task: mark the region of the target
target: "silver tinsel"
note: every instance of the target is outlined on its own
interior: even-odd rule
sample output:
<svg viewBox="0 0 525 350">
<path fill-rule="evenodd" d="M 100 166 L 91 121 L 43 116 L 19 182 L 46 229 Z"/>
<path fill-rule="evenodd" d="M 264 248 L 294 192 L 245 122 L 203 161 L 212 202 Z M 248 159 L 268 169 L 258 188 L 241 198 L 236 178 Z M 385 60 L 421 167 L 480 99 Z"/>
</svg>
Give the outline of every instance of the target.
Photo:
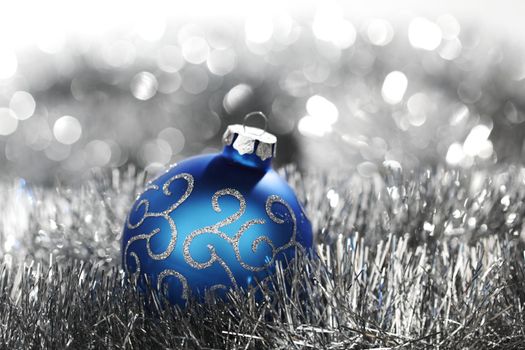
<svg viewBox="0 0 525 350">
<path fill-rule="evenodd" d="M 54 189 L 30 187 L 21 181 L 1 185 L 5 200 L 0 205 L 0 219 L 3 229 L 0 239 L 0 343 L 3 348 L 239 348 L 324 348 L 337 349 L 360 348 L 465 348 L 520 347 L 525 340 L 523 306 L 525 302 L 524 215 L 524 194 L 525 169 L 518 167 L 488 171 L 478 170 L 467 173 L 441 168 L 407 174 L 393 164 L 386 163 L 381 174 L 365 180 L 359 176 L 319 172 L 301 173 L 290 167 L 282 170 L 304 201 L 317 235 L 318 259 L 310 260 L 302 257 L 287 271 L 280 270 L 273 281 L 273 289 L 261 287 L 268 298 L 258 305 L 249 293 L 232 291 L 227 302 L 211 300 L 204 304 L 192 304 L 182 310 L 165 306 L 161 297 L 135 292 L 126 281 L 120 267 L 119 236 L 123 220 L 134 194 L 144 182 L 144 176 L 133 171 L 96 174 L 78 190 L 59 185 Z"/>
</svg>

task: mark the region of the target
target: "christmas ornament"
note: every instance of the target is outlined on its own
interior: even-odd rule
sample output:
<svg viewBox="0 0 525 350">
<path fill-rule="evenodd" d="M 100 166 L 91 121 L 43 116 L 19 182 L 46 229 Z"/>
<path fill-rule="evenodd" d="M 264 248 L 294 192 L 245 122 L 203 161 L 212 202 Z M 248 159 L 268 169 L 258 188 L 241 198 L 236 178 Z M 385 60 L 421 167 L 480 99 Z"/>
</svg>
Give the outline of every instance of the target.
<svg viewBox="0 0 525 350">
<path fill-rule="evenodd" d="M 276 137 L 262 129 L 240 125 L 230 125 L 223 136 L 224 146 L 222 153 L 194 157 L 174 165 L 158 178 L 147 184 L 142 194 L 138 196 L 125 223 L 121 247 L 124 267 L 128 273 L 139 278 L 139 285 L 144 283 L 142 273 L 149 277 L 152 285 L 173 303 L 183 305 L 192 294 L 200 300 L 209 292 L 222 294 L 230 288 L 249 288 L 272 274 L 277 260 L 285 263 L 294 257 L 296 249 L 307 250 L 312 246 L 312 233 L 311 226 L 292 189 L 270 166 L 276 149 Z M 266 119 L 263 113 L 255 112 L 246 116 L 262 115 Z"/>
</svg>

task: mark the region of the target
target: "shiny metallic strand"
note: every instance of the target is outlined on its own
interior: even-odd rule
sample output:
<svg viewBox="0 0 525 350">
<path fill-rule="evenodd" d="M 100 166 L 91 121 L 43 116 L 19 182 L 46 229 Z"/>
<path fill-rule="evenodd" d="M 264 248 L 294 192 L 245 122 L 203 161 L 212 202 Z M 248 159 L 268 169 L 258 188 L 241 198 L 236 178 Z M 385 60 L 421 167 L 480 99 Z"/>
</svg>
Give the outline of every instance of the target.
<svg viewBox="0 0 525 350">
<path fill-rule="evenodd" d="M 212 293 L 220 289 L 225 290 L 228 288 L 225 285 L 221 284 L 217 284 L 212 286 L 207 290 Z"/>
<path fill-rule="evenodd" d="M 523 211 L 525 170 L 517 165 L 498 169 L 460 171 L 441 168 L 407 174 L 387 166 L 377 178 L 363 179 L 356 175 L 314 172 L 302 174 L 291 168 L 281 170 L 300 197 L 317 233 L 318 260 L 295 259 L 287 271 L 277 267 L 277 274 L 267 280 L 274 287 L 261 286 L 266 301 L 257 305 L 249 293 L 234 291 L 228 293 L 226 304 L 212 298 L 208 304 L 195 304 L 191 299 L 187 310 L 166 308 L 157 310 L 163 299 L 150 294 L 138 294 L 129 286 L 120 270 L 119 234 L 134 193 L 143 183 L 142 176 L 130 170 L 113 176 L 99 174 L 79 189 L 69 189 L 59 186 L 55 189 L 33 188 L 30 198 L 13 182 L 1 183 L 0 221 L 3 229 L 0 233 L 0 342 L 2 348 L 16 349 L 39 348 L 163 348 L 192 349 L 329 348 L 334 349 L 369 348 L 457 349 L 520 348 L 525 341 L 524 306 L 525 275 Z M 13 238 L 17 248 L 10 248 Z"/>
</svg>

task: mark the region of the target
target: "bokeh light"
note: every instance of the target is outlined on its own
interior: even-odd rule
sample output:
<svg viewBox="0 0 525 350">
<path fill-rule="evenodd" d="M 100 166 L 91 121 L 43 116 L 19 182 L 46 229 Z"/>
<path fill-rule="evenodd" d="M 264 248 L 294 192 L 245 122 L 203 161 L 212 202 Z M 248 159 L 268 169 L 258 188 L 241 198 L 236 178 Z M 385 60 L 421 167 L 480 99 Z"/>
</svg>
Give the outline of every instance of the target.
<svg viewBox="0 0 525 350">
<path fill-rule="evenodd" d="M 7 108 L 0 107 L 0 135 L 3 136 L 9 135 L 15 132 L 18 126 L 18 121 L 15 114 L 11 109 Z"/>
<path fill-rule="evenodd" d="M 460 35 L 461 27 L 457 19 L 453 15 L 449 14 L 444 14 L 439 16 L 435 23 L 440 27 L 443 38 L 447 40 L 451 40 L 455 39 Z"/>
<path fill-rule="evenodd" d="M 342 9 L 335 1 L 327 1 L 320 4 L 315 15 L 312 26 L 312 29 L 316 37 L 321 40 L 331 43 L 340 49 L 345 49 L 353 45 L 356 39 L 357 34 L 355 28 L 351 22 L 344 18 Z"/>
<path fill-rule="evenodd" d="M 323 97 L 318 95 L 314 95 L 308 99 L 306 105 L 306 109 L 310 116 L 321 119 L 325 120 L 327 124 L 332 125 L 337 121 L 339 114 L 337 107 L 331 102 L 327 99 Z"/>
<path fill-rule="evenodd" d="M 462 160 L 463 160 L 464 156 L 462 145 L 460 143 L 454 142 L 456 143 L 451 144 L 447 151 L 446 158 L 447 163 L 451 165 L 459 165 Z"/>
<path fill-rule="evenodd" d="M 446 60 L 453 60 L 459 57 L 461 53 L 462 47 L 460 40 L 456 38 L 452 38 L 454 39 L 446 40 L 444 41 L 439 49 L 439 56 Z"/>
<path fill-rule="evenodd" d="M 17 56 L 13 51 L 0 47 L 0 79 L 7 79 L 13 76 L 17 72 L 18 64 Z"/>
<path fill-rule="evenodd" d="M 489 127 L 480 124 L 472 128 L 465 140 L 463 146 L 463 152 L 467 155 L 472 156 L 476 156 L 481 154 L 485 157 L 487 157 L 487 151 L 489 157 L 492 153 L 487 150 L 491 148 L 491 143 L 489 144 L 490 141 L 488 139 L 491 131 Z"/>
<path fill-rule="evenodd" d="M 40 117 L 33 117 L 24 123 L 24 135 L 25 141 L 28 146 L 35 151 L 40 151 L 46 149 L 52 141 L 52 131 L 48 123 L 44 118 Z"/>
<path fill-rule="evenodd" d="M 140 100 L 147 100 L 151 98 L 156 94 L 158 87 L 158 82 L 155 76 L 148 72 L 143 72 L 136 74 L 133 78 L 131 82 L 131 91 L 133 95 L 136 98 Z"/>
<path fill-rule="evenodd" d="M 307 136 L 320 137 L 332 131 L 332 128 L 330 124 L 323 120 L 314 116 L 306 115 L 300 119 L 298 125 L 298 129 L 303 135 Z"/>
<path fill-rule="evenodd" d="M 374 45 L 380 46 L 384 46 L 388 44 L 392 41 L 394 34 L 394 29 L 388 21 L 381 19 L 374 19 L 368 24 L 367 31 L 367 35 L 370 42 Z"/>
<path fill-rule="evenodd" d="M 407 108 L 409 112 L 408 117 L 409 122 L 414 126 L 420 126 L 424 124 L 427 118 L 427 111 L 431 106 L 432 103 L 425 93 L 416 93 L 409 98 L 407 102 Z"/>
<path fill-rule="evenodd" d="M 162 139 L 155 139 L 147 142 L 141 147 L 140 155 L 140 159 L 144 167 L 146 167 L 151 164 L 159 164 L 166 165 L 170 161 L 172 154 L 172 150 L 170 144 L 166 140 Z"/>
<path fill-rule="evenodd" d="M 236 61 L 236 56 L 234 51 L 230 49 L 218 49 L 212 51 L 208 57 L 207 64 L 209 70 L 214 74 L 218 75 L 223 76 L 233 71 L 235 67 Z"/>
<path fill-rule="evenodd" d="M 405 74 L 399 71 L 393 71 L 388 74 L 385 78 L 381 90 L 382 96 L 385 101 L 390 104 L 396 104 L 402 101 L 408 85 L 408 80 Z"/>
<path fill-rule="evenodd" d="M 197 64 L 203 63 L 207 60 L 209 53 L 209 47 L 207 42 L 204 38 L 200 37 L 190 37 L 185 40 L 182 45 L 182 54 L 185 60 L 190 63 Z"/>
<path fill-rule="evenodd" d="M 87 157 L 87 161 L 90 167 L 101 167 L 106 165 L 110 163 L 111 157 L 111 149 L 109 145 L 105 141 L 96 139 L 89 142 L 85 147 L 85 153 Z"/>
<path fill-rule="evenodd" d="M 176 73 L 164 73 L 166 74 L 161 74 L 158 79 L 158 91 L 165 94 L 171 94 L 175 92 L 180 88 L 182 81 L 180 74 Z"/>
<path fill-rule="evenodd" d="M 161 39 L 165 31 L 166 27 L 166 21 L 162 13 L 155 8 L 157 7 L 144 7 L 142 15 L 140 19 L 135 22 L 135 30 L 139 37 L 147 41 L 156 41 Z"/>
<path fill-rule="evenodd" d="M 53 134 L 56 140 L 61 143 L 66 145 L 70 145 L 76 142 L 80 139 L 82 132 L 82 128 L 80 123 L 75 117 L 69 116 L 63 116 L 56 120 L 53 126 Z"/>
<path fill-rule="evenodd" d="M 102 55 L 104 60 L 110 67 L 119 68 L 124 68 L 130 65 L 135 61 L 136 57 L 136 48 L 130 41 L 126 40 L 116 40 L 116 41 L 105 44 L 102 49 Z"/>
<path fill-rule="evenodd" d="M 23 91 L 18 91 L 13 94 L 10 100 L 9 104 L 9 108 L 14 112 L 17 119 L 20 120 L 25 120 L 33 116 L 36 107 L 36 103 L 33 97 L 30 93 Z"/>
<path fill-rule="evenodd" d="M 254 15 L 247 18 L 245 26 L 246 39 L 251 42 L 260 44 L 266 42 L 271 39 L 273 32 L 273 24 L 271 16 L 263 11 L 262 13 L 258 13 Z"/>
<path fill-rule="evenodd" d="M 252 87 L 246 84 L 240 84 L 235 86 L 229 91 L 227 93 L 224 98 L 223 102 L 223 106 L 226 111 L 231 114 L 238 110 L 240 108 L 247 103 L 249 99 L 253 96 L 253 91 Z"/>
<path fill-rule="evenodd" d="M 65 160 L 70 156 L 71 152 L 71 148 L 69 144 L 67 144 L 59 142 L 52 142 L 45 148 L 44 153 L 47 158 L 52 161 L 59 162 Z"/>
<path fill-rule="evenodd" d="M 164 71 L 169 73 L 173 73 L 178 71 L 184 66 L 185 62 L 184 58 L 183 58 L 181 49 L 177 46 L 173 45 L 165 45 L 160 49 L 158 54 L 157 61 L 159 68 Z"/>
<path fill-rule="evenodd" d="M 171 153 L 175 155 L 179 154 L 184 148 L 186 140 L 184 135 L 182 131 L 176 128 L 168 127 L 159 132 L 158 137 L 159 140 L 163 140 L 169 144 Z"/>
<path fill-rule="evenodd" d="M 435 23 L 425 18 L 418 17 L 413 19 L 410 23 L 408 30 L 408 36 L 411 44 L 416 48 L 418 48 L 431 51 L 436 49 L 440 45 L 442 38 L 442 33 L 440 27 Z"/>
<path fill-rule="evenodd" d="M 197 95 L 203 92 L 207 89 L 209 81 L 209 77 L 205 70 L 198 66 L 193 66 L 185 69 L 182 73 L 182 86 L 185 91 L 191 94 Z"/>
</svg>

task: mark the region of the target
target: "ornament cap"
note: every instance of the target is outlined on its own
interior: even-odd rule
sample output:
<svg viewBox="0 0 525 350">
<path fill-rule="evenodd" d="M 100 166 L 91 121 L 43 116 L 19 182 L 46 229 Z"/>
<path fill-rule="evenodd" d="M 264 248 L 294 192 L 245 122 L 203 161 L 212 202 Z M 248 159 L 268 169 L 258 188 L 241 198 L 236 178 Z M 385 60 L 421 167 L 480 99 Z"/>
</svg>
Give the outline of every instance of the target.
<svg viewBox="0 0 525 350">
<path fill-rule="evenodd" d="M 275 156 L 277 139 L 276 136 L 266 131 L 266 124 L 264 129 L 237 124 L 229 125 L 223 136 L 223 142 L 226 147 L 230 146 L 242 156 L 247 155 L 254 155 L 264 162 Z M 266 116 L 260 112 L 252 112 L 245 117 L 245 121 L 251 116 L 257 114 L 262 115 L 266 123 Z"/>
</svg>

